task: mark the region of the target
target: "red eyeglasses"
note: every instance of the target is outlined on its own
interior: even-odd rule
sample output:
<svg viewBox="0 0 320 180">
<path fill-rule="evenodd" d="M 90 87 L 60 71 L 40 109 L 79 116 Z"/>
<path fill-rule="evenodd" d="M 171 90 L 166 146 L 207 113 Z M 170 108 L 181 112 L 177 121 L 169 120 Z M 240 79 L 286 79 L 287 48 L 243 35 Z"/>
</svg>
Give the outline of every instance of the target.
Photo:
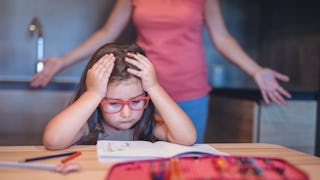
<svg viewBox="0 0 320 180">
<path fill-rule="evenodd" d="M 128 106 L 131 110 L 138 111 L 144 110 L 148 105 L 150 98 L 149 96 L 141 96 L 128 100 L 129 101 L 115 100 L 111 100 L 113 99 L 107 100 L 102 100 L 100 104 L 102 109 L 105 113 L 112 114 L 118 113 L 119 112 L 123 109 L 125 105 L 129 105 Z"/>
</svg>

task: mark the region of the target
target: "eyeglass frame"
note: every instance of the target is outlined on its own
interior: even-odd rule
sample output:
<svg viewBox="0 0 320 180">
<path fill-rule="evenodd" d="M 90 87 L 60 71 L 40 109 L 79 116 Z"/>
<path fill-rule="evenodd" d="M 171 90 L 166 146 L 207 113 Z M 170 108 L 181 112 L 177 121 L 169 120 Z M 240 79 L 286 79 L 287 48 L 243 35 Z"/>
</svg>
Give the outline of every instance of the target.
<svg viewBox="0 0 320 180">
<path fill-rule="evenodd" d="M 147 95 L 145 96 L 140 96 L 130 99 L 127 101 L 120 100 L 114 99 L 103 99 L 100 103 L 101 108 L 104 113 L 109 114 L 114 114 L 118 113 L 122 111 L 125 105 L 127 105 L 128 106 L 130 110 L 137 111 L 141 111 L 145 109 L 148 105 L 151 98 L 149 98 L 151 97 Z M 113 112 L 111 113 L 104 110 L 104 105 L 110 102 L 114 103 L 118 103 L 121 104 L 121 107 L 117 112 Z M 144 106 L 142 107 L 144 108 L 138 109 L 133 109 L 130 105 L 131 101 L 132 102 L 136 100 L 146 100 L 146 102 Z"/>
</svg>

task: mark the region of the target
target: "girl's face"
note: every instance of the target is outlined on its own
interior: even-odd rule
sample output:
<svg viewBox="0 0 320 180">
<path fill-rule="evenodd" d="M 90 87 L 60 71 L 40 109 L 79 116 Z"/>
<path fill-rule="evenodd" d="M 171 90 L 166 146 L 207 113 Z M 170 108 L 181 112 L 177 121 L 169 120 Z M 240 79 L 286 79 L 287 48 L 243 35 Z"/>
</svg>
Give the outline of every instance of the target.
<svg viewBox="0 0 320 180">
<path fill-rule="evenodd" d="M 119 112 L 113 113 L 107 113 L 103 110 L 109 107 L 112 110 L 116 109 L 122 105 L 119 103 L 111 103 L 105 106 L 100 105 L 102 110 L 103 116 L 106 123 L 110 126 L 121 130 L 128 129 L 135 125 L 141 118 L 145 109 L 137 110 L 132 110 L 127 103 L 123 107 Z M 104 100 L 109 100 L 110 102 L 114 100 L 119 100 L 123 102 L 126 102 L 135 98 L 144 97 L 145 93 L 142 86 L 141 80 L 135 78 L 131 78 L 124 81 L 119 82 L 115 81 L 108 84 L 107 93 Z M 132 101 L 133 105 L 136 105 L 137 101 Z"/>
</svg>

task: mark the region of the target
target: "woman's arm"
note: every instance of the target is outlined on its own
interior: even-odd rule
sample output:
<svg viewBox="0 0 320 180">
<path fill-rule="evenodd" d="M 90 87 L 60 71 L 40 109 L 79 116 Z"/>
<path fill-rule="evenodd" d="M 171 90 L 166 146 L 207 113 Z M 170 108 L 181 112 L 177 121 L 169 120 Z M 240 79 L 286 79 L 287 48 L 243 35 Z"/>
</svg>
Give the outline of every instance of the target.
<svg viewBox="0 0 320 180">
<path fill-rule="evenodd" d="M 253 78 L 258 86 L 266 103 L 269 103 L 271 100 L 278 104 L 285 104 L 285 98 L 291 98 L 290 94 L 278 84 L 277 79 L 286 82 L 290 79 L 285 75 L 277 72 L 271 69 L 266 68 L 262 67 L 255 62 L 252 58 L 248 56 L 238 43 L 229 33 L 225 25 L 223 17 L 221 10 L 221 4 L 220 0 L 206 0 L 205 7 L 205 15 L 206 23 L 210 37 L 214 45 L 219 52 L 223 55 L 231 62 L 236 65 Z"/>
<path fill-rule="evenodd" d="M 105 23 L 103 27 L 98 30 L 79 46 L 73 50 L 69 53 L 62 57 L 64 61 L 64 68 L 82 59 L 90 56 L 97 49 L 104 44 L 114 41 L 121 33 L 130 20 L 131 14 L 131 9 L 132 9 L 130 0 L 117 0 L 114 8 L 112 11 L 110 16 Z"/>
<path fill-rule="evenodd" d="M 196 139 L 196 131 L 194 126 L 192 122 L 185 112 L 182 110 L 160 85 L 157 81 L 155 72 L 152 64 L 145 56 L 138 54 L 129 54 L 137 60 L 126 58 L 126 61 L 134 65 L 140 69 L 140 71 L 129 69 L 128 71 L 133 74 L 141 78 L 144 90 L 147 92 L 159 113 L 164 123 L 157 123 L 154 131 L 154 135 L 159 139 L 168 141 L 179 144 L 186 145 L 191 145 L 195 143 Z"/>
<path fill-rule="evenodd" d="M 43 141 L 44 146 L 48 149 L 63 149 L 68 147 L 81 138 L 84 132 L 84 128 L 89 118 L 96 109 L 99 104 L 104 96 L 105 96 L 110 74 L 111 74 L 114 64 L 115 59 L 113 55 L 105 55 L 87 72 L 86 83 L 87 90 L 72 104 L 64 110 L 51 119 L 47 125 L 44 132 Z"/>
<path fill-rule="evenodd" d="M 44 65 L 44 70 L 34 75 L 31 80 L 30 85 L 34 87 L 42 87 L 47 85 L 51 80 L 54 75 L 63 69 L 76 63 L 90 56 L 97 49 L 104 44 L 114 41 L 118 37 L 130 20 L 131 14 L 132 9 L 130 0 L 117 0 L 117 1 L 112 11 L 110 17 L 106 21 L 104 25 L 81 44 L 77 47 L 65 55 L 61 57 L 51 57 L 43 59 Z"/>
<path fill-rule="evenodd" d="M 205 15 L 206 23 L 210 37 L 214 45 L 220 53 L 221 53 L 229 60 L 233 63 L 240 67 L 243 71 L 252 76 L 256 72 L 262 69 L 257 63 L 246 54 L 240 46 L 238 42 L 230 35 L 225 25 L 223 17 L 221 10 L 221 5 L 220 0 L 206 0 L 205 9 Z"/>
</svg>

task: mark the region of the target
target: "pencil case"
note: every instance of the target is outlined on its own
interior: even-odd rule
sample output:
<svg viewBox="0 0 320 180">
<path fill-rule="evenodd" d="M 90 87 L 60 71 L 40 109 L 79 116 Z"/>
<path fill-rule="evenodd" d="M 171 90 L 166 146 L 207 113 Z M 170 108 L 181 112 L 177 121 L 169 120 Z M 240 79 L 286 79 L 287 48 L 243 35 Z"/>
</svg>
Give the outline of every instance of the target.
<svg viewBox="0 0 320 180">
<path fill-rule="evenodd" d="M 309 175 L 285 160 L 277 158 L 256 157 L 242 156 L 231 156 L 205 155 L 207 156 L 195 157 L 181 157 L 167 158 L 144 160 L 140 160 L 118 163 L 112 166 L 106 177 L 107 180 L 115 180 L 128 179 L 132 180 L 136 179 L 143 180 L 170 180 L 174 179 L 185 180 L 199 180 L 204 179 L 209 180 L 216 179 L 223 180 L 227 179 L 238 180 L 242 179 L 255 180 L 284 180 L 307 180 Z"/>
</svg>

